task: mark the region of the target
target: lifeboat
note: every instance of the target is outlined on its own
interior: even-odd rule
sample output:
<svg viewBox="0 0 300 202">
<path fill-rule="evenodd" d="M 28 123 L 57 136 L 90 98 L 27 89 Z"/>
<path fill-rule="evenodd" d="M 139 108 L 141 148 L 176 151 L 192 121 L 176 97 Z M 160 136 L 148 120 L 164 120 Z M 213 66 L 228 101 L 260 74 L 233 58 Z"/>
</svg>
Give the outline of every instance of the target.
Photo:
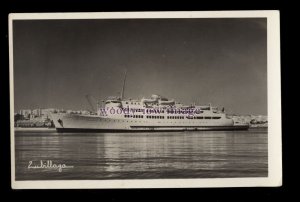
<svg viewBox="0 0 300 202">
<path fill-rule="evenodd" d="M 121 101 L 117 100 L 107 100 L 105 103 L 106 106 L 111 107 L 122 107 L 122 105 Z"/>
<path fill-rule="evenodd" d="M 153 94 L 152 96 L 151 94 L 151 99 L 153 100 L 157 100 L 161 98 L 161 96 Z"/>
<path fill-rule="evenodd" d="M 145 103 L 155 103 L 158 101 L 154 99 L 146 99 L 144 98 L 140 100 L 142 101 L 140 102 Z"/>
<path fill-rule="evenodd" d="M 162 105 L 174 105 L 175 103 L 175 101 L 173 100 L 166 100 L 168 101 L 159 100 L 159 104 Z"/>
</svg>

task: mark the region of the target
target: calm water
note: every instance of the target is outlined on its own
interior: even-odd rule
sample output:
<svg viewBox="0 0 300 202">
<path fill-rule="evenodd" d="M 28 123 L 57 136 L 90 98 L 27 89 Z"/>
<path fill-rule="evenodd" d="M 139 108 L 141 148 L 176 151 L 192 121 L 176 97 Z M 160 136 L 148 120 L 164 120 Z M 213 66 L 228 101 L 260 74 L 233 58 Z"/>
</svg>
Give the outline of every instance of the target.
<svg viewBox="0 0 300 202">
<path fill-rule="evenodd" d="M 201 132 L 197 131 L 193 132 L 159 133 L 135 133 L 131 134 L 125 133 L 108 133 L 60 134 L 53 132 L 16 132 L 15 138 L 16 156 L 16 180 L 54 180 L 77 179 L 145 179 L 168 178 L 202 178 L 237 177 L 265 177 L 268 175 L 267 140 L 267 129 L 255 129 L 248 131 L 224 132 Z M 52 160 L 52 164 L 64 164 L 74 168 L 65 168 L 60 172 L 54 168 L 46 168 L 36 169 L 28 168 L 30 160 L 33 165 L 39 165 L 42 159 L 44 164 L 48 160 Z"/>
</svg>

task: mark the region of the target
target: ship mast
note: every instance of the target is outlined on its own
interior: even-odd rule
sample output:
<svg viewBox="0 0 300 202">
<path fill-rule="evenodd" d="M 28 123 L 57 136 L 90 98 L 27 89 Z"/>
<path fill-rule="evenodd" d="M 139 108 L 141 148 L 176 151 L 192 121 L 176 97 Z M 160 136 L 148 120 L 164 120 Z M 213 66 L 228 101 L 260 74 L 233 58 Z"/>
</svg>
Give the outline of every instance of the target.
<svg viewBox="0 0 300 202">
<path fill-rule="evenodd" d="M 125 85 L 126 81 L 127 71 L 127 69 L 125 69 L 125 73 L 123 83 L 121 94 L 121 100 L 123 100 L 124 96 Z"/>
</svg>

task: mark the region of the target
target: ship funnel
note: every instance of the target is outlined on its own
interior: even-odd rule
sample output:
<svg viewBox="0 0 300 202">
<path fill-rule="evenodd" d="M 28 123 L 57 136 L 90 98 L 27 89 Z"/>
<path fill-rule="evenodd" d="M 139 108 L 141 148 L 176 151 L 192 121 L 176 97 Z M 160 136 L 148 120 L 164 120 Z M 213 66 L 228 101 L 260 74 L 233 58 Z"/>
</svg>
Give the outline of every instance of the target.
<svg viewBox="0 0 300 202">
<path fill-rule="evenodd" d="M 121 100 L 123 100 L 124 96 L 125 86 L 127 73 L 127 69 L 125 69 L 125 71 L 123 83 L 121 94 Z"/>
</svg>

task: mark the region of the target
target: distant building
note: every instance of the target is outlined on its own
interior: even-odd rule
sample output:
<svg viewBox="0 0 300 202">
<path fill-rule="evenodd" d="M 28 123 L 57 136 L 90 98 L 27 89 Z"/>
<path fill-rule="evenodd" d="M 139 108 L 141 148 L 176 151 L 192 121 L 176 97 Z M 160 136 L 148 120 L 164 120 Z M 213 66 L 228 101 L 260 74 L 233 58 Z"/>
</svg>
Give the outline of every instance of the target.
<svg viewBox="0 0 300 202">
<path fill-rule="evenodd" d="M 20 109 L 19 115 L 20 113 L 23 117 L 28 119 L 29 118 L 30 118 L 32 111 L 31 109 L 22 109 L 21 111 Z"/>
<path fill-rule="evenodd" d="M 34 116 L 39 117 L 42 115 L 41 110 L 42 109 L 35 109 L 33 110 L 32 111 L 32 115 L 36 115 Z"/>
</svg>

